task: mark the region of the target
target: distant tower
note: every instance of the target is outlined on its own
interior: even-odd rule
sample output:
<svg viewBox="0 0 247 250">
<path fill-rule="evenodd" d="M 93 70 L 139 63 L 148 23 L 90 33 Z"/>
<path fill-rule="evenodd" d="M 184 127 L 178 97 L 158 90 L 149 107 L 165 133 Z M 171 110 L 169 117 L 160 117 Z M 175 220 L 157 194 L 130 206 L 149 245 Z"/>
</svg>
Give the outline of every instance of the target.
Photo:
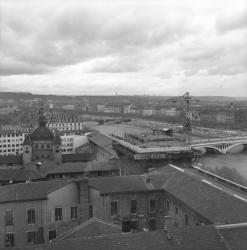
<svg viewBox="0 0 247 250">
<path fill-rule="evenodd" d="M 32 160 L 32 143 L 29 135 L 25 135 L 25 138 L 23 144 L 23 164 L 25 165 L 31 162 Z"/>
<path fill-rule="evenodd" d="M 185 132 L 191 132 L 192 130 L 191 120 L 190 113 L 190 106 L 191 98 L 192 98 L 189 93 L 190 92 L 186 92 L 184 96 L 185 107 L 185 111 L 184 122 L 183 127 Z"/>
<path fill-rule="evenodd" d="M 41 127 L 45 127 L 46 125 L 46 117 L 45 119 L 43 104 L 41 104 L 41 107 L 39 111 L 39 126 Z"/>
</svg>

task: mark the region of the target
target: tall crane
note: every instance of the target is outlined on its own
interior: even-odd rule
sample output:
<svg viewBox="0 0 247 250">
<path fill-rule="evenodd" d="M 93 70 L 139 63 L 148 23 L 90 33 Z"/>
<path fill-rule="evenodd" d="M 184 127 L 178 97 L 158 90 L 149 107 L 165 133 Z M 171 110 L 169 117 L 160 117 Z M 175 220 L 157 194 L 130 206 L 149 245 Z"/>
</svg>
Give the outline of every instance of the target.
<svg viewBox="0 0 247 250">
<path fill-rule="evenodd" d="M 189 92 L 186 92 L 184 95 L 176 97 L 169 98 L 167 101 L 168 102 L 172 102 L 184 107 L 183 127 L 186 137 L 186 141 L 190 146 L 191 142 L 192 124 L 191 115 L 191 111 L 190 107 L 192 103 L 196 103 L 199 102 L 199 99 L 195 98 L 196 97 L 191 96 Z"/>
</svg>

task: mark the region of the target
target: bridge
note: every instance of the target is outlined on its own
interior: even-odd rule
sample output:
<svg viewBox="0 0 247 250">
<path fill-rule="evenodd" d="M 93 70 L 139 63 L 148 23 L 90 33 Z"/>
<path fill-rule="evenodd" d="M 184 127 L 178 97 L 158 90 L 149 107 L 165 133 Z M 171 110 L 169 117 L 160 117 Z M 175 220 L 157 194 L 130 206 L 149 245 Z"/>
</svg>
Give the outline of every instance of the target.
<svg viewBox="0 0 247 250">
<path fill-rule="evenodd" d="M 201 151 L 209 149 L 213 150 L 220 153 L 225 154 L 235 147 L 243 146 L 247 145 L 247 137 L 228 137 L 226 138 L 222 138 L 212 139 L 202 140 L 192 141 L 191 147 L 195 149 L 197 149 Z"/>
</svg>

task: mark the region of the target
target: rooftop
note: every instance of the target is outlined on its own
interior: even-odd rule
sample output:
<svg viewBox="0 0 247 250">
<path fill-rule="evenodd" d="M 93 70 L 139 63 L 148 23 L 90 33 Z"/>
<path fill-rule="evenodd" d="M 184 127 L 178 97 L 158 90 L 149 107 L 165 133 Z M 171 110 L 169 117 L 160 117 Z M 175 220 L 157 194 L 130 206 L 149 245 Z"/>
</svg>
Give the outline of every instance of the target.
<svg viewBox="0 0 247 250">
<path fill-rule="evenodd" d="M 223 241 L 214 227 L 208 226 L 202 227 L 188 227 L 183 229 L 179 229 L 173 232 L 171 239 L 168 239 L 166 232 L 162 231 L 145 232 L 114 235 L 105 236 L 101 237 L 93 237 L 88 239 L 82 238 L 67 240 L 60 242 L 54 243 L 47 245 L 39 245 L 38 248 L 40 250 L 57 250 L 61 249 L 66 250 L 76 249 L 91 250 L 127 250 L 148 250 L 152 249 L 159 250 L 210 250 L 226 250 L 228 249 Z M 37 246 L 32 246 L 24 249 L 30 249 L 34 250 L 37 249 Z"/>
<path fill-rule="evenodd" d="M 48 194 L 49 193 L 71 182 L 72 181 L 66 180 L 56 180 L 51 181 L 32 182 L 28 183 L 12 184 L 10 185 L 0 186 L 0 203 L 3 203 L 20 201 L 35 200 L 46 199 Z"/>
<path fill-rule="evenodd" d="M 86 238 L 98 236 L 108 235 L 121 234 L 122 232 L 121 227 L 118 225 L 107 222 L 97 218 L 93 218 L 83 223 L 59 236 L 56 240 L 56 242 L 67 239 L 80 238 Z"/>
<path fill-rule="evenodd" d="M 176 167 L 166 166 L 168 167 L 163 167 L 161 171 L 158 171 L 158 174 L 149 174 L 148 176 L 155 188 L 162 188 L 169 194 L 178 199 L 198 213 L 210 221 L 215 224 L 223 224 L 234 223 L 247 222 L 247 200 L 237 195 L 233 195 L 229 193 L 224 191 L 224 189 L 219 186 L 213 185 L 209 182 L 191 175 L 187 174 L 185 170 Z"/>
<path fill-rule="evenodd" d="M 161 188 L 154 188 L 153 184 L 147 183 L 146 182 L 146 178 L 145 176 L 133 175 L 129 175 L 127 176 L 103 177 L 101 178 L 90 178 L 88 182 L 90 187 L 94 188 L 106 194 L 114 193 L 131 192 L 139 192 L 153 190 L 158 190 Z"/>
</svg>

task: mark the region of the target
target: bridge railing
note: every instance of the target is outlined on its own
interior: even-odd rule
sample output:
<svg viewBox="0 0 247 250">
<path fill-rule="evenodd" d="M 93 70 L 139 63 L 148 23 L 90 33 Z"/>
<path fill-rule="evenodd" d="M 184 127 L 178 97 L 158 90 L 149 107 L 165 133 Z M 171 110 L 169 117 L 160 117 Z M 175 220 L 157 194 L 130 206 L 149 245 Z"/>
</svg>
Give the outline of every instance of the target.
<svg viewBox="0 0 247 250">
<path fill-rule="evenodd" d="M 196 140 L 192 141 L 192 144 L 199 144 L 206 143 L 215 142 L 234 141 L 238 141 L 247 140 L 247 137 L 227 137 L 225 138 L 220 138 L 210 139 Z"/>
</svg>

